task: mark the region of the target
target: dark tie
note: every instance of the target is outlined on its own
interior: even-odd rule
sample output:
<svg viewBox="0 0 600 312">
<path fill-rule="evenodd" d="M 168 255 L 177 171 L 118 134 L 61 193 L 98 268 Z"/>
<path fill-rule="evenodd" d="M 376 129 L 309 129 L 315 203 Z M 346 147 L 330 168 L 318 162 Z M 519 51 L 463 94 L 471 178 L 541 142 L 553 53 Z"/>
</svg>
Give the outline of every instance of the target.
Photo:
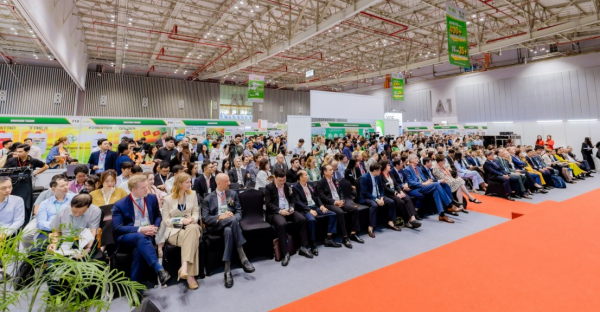
<svg viewBox="0 0 600 312">
<path fill-rule="evenodd" d="M 478 167 L 479 165 L 480 167 L 480 164 L 477 157 L 476 159 L 475 157 L 475 161 Z"/>
</svg>

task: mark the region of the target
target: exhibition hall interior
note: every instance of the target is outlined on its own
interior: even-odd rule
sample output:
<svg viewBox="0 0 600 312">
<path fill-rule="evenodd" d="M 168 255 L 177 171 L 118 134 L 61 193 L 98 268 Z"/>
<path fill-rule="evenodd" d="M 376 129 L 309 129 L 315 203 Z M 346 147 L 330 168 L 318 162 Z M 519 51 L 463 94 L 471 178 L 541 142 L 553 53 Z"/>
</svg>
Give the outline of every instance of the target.
<svg viewBox="0 0 600 312">
<path fill-rule="evenodd" d="M 597 311 L 600 304 L 599 227 L 600 167 L 600 0 L 0 0 L 0 312 L 67 311 L 213 312 L 312 311 Z"/>
</svg>

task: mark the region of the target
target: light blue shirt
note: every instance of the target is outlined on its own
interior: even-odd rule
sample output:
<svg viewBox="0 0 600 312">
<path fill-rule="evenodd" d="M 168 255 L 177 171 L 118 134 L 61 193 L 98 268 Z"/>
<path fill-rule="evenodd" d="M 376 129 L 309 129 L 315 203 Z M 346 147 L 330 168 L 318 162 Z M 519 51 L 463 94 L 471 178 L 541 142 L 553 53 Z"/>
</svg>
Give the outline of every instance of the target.
<svg viewBox="0 0 600 312">
<path fill-rule="evenodd" d="M 289 207 L 289 204 L 286 197 L 285 196 L 285 184 L 281 189 L 277 188 L 279 200 L 279 208 L 286 209 L 290 208 Z M 283 192 L 283 197 L 282 195 Z"/>
<path fill-rule="evenodd" d="M 343 178 L 345 174 L 346 165 L 340 162 L 338 164 L 338 170 L 337 170 L 339 174 L 339 176 L 341 176 Z"/>
<path fill-rule="evenodd" d="M 379 142 L 377 146 L 378 153 L 380 153 L 384 151 L 384 147 L 385 147 L 383 143 Z"/>
<path fill-rule="evenodd" d="M 103 173 L 107 155 L 107 151 L 103 152 L 105 153 L 100 152 L 98 158 L 98 170 L 96 170 L 96 173 Z"/>
<path fill-rule="evenodd" d="M 478 146 L 482 146 L 483 145 L 483 141 L 481 139 L 479 140 L 473 140 L 473 144 Z"/>
<path fill-rule="evenodd" d="M 25 213 L 24 202 L 22 198 L 14 195 L 9 195 L 4 201 L 0 203 L 0 227 L 4 233 L 5 233 L 9 236 L 18 230 L 24 223 L 24 215 Z"/>
<path fill-rule="evenodd" d="M 406 149 L 412 149 L 413 147 L 413 146 L 412 142 L 407 140 L 406 142 L 405 140 L 405 145 Z"/>
<path fill-rule="evenodd" d="M 71 193 L 67 193 L 63 201 L 58 201 L 54 195 L 46 200 L 42 202 L 38 210 L 37 219 L 37 228 L 44 231 L 52 231 L 51 223 L 56 214 L 64 207 L 70 206 L 70 203 L 73 197 L 78 194 Z"/>
<path fill-rule="evenodd" d="M 378 198 L 379 196 L 377 189 L 378 188 L 377 185 L 376 181 L 375 176 L 371 175 L 371 177 L 373 185 L 373 189 L 372 193 L 375 198 Z"/>
</svg>

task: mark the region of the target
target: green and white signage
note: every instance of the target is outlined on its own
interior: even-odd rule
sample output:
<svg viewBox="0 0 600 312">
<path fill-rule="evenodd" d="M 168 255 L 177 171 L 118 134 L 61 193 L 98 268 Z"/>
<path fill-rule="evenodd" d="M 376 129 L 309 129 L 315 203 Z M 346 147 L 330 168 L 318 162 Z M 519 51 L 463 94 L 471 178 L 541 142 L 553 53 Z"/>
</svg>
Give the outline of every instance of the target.
<svg viewBox="0 0 600 312">
<path fill-rule="evenodd" d="M 392 76 L 392 83 L 393 99 L 403 101 L 404 99 L 404 78 L 402 73 L 393 73 Z"/>
<path fill-rule="evenodd" d="M 469 57 L 466 18 L 466 14 L 464 10 L 458 7 L 453 5 L 448 1 L 446 2 L 447 24 L 449 63 L 455 65 L 465 68 L 471 66 Z"/>
<path fill-rule="evenodd" d="M 253 102 L 258 102 L 262 103 L 264 99 L 264 76 L 260 76 L 251 74 L 250 76 L 249 74 L 248 91 L 248 101 Z"/>
</svg>

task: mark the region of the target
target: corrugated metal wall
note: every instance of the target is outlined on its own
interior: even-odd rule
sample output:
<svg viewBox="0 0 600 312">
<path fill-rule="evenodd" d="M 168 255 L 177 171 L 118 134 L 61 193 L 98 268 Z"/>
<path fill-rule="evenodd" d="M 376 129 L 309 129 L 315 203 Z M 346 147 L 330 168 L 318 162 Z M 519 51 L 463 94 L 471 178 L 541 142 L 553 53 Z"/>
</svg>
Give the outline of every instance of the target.
<svg viewBox="0 0 600 312">
<path fill-rule="evenodd" d="M 389 112 L 393 109 L 397 112 L 402 112 L 403 116 L 403 121 L 432 121 L 432 115 L 431 90 L 425 90 L 405 93 L 405 100 L 401 101 L 393 100 L 391 87 L 386 89 L 381 89 L 364 92 L 363 94 L 382 97 L 384 100 L 384 112 Z"/>
<path fill-rule="evenodd" d="M 310 116 L 310 93 L 308 92 L 291 91 L 285 90 L 265 89 L 264 96 L 264 103 L 262 103 L 262 113 L 259 108 L 260 103 L 253 103 L 253 121 L 255 122 L 259 119 L 265 119 L 271 122 L 286 123 L 288 115 L 301 115 Z"/>
<path fill-rule="evenodd" d="M 89 71 L 87 78 L 86 94 L 83 115 L 88 116 L 140 117 L 187 118 L 205 119 L 210 118 L 210 106 L 211 100 L 215 103 L 219 103 L 219 84 L 178 80 L 121 75 L 107 74 L 101 76 Z M 107 97 L 107 106 L 101 106 L 100 102 L 103 95 Z M 148 107 L 142 107 L 142 98 L 148 98 Z M 184 100 L 184 109 L 179 108 L 179 100 Z M 213 118 L 218 118 L 218 110 L 213 110 Z"/>
<path fill-rule="evenodd" d="M 7 90 L 7 97 L 5 102 L 0 102 L 0 114 L 29 115 L 47 115 L 72 116 L 74 113 L 76 90 L 76 86 L 68 75 L 63 69 L 15 65 L 10 65 L 2 64 L 0 67 L 0 90 Z M 62 93 L 61 104 L 54 104 L 54 98 L 56 93 Z"/>
<path fill-rule="evenodd" d="M 459 122 L 498 121 L 522 121 L 600 118 L 600 67 L 596 67 L 578 70 L 526 77 L 502 80 L 485 83 L 462 86 L 456 88 L 457 109 Z"/>
</svg>

